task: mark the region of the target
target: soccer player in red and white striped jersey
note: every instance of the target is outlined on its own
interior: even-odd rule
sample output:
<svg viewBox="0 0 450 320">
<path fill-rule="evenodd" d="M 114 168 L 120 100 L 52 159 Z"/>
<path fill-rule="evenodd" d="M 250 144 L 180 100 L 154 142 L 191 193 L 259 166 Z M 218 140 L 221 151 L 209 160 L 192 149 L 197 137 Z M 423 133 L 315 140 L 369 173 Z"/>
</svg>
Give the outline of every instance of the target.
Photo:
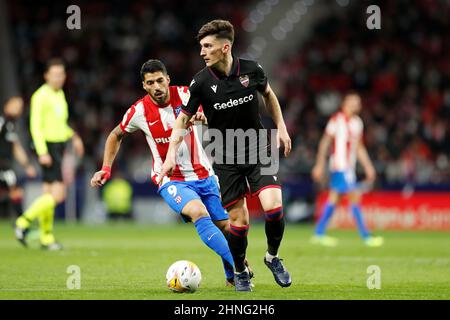
<svg viewBox="0 0 450 320">
<path fill-rule="evenodd" d="M 318 222 L 312 242 L 328 246 L 335 246 L 338 241 L 334 238 L 330 237 L 325 234 L 327 224 L 333 213 L 336 205 L 343 194 L 348 194 L 351 204 L 351 211 L 356 221 L 360 235 L 368 246 L 379 246 L 383 244 L 383 238 L 371 235 L 367 229 L 363 220 L 360 204 L 360 191 L 356 182 L 356 176 L 355 171 L 356 161 L 359 160 L 365 172 L 366 178 L 366 184 L 371 184 L 374 182 L 376 173 L 363 142 L 363 123 L 361 119 L 358 115 L 361 109 L 361 97 L 355 92 L 351 92 L 346 94 L 342 102 L 341 110 L 331 117 L 325 129 L 325 133 L 320 141 L 316 164 L 312 171 L 313 179 L 319 182 L 323 179 L 327 153 L 331 145 L 331 153 L 329 158 L 330 180 L 330 190 L 328 199 L 323 209 L 322 214 Z"/>
<path fill-rule="evenodd" d="M 344 172 L 349 171 L 354 172 L 357 158 L 357 148 L 362 138 L 363 128 L 363 123 L 361 119 L 357 114 L 349 117 L 342 111 L 338 111 L 329 121 L 325 130 L 326 135 L 332 138 L 332 146 L 330 158 L 330 169 L 333 171 L 340 171 Z"/>
<path fill-rule="evenodd" d="M 189 92 L 187 87 L 181 86 L 170 86 L 168 96 L 170 96 L 169 100 L 161 104 L 155 103 L 148 94 L 129 108 L 119 126 L 123 133 L 131 133 L 139 130 L 143 131 L 152 155 L 153 161 L 151 173 L 152 181 L 157 185 L 156 178 L 159 174 L 167 153 L 169 144 L 169 140 L 174 122 L 180 111 L 182 104 L 186 104 L 189 99 Z M 164 177 L 161 186 L 170 181 L 193 181 L 207 178 L 215 174 L 201 144 L 199 133 L 199 126 L 191 124 L 185 137 L 181 145 L 178 157 L 177 165 L 171 177 Z M 164 94 L 158 89 L 155 93 L 156 98 Z"/>
<path fill-rule="evenodd" d="M 176 119 L 181 110 L 181 106 L 189 101 L 189 90 L 183 86 L 169 86 L 170 78 L 163 63 L 158 60 L 149 60 L 141 67 L 141 75 L 143 87 L 148 94 L 130 107 L 124 116 L 122 121 L 110 134 L 106 142 L 102 169 L 96 172 L 91 180 L 91 187 L 102 186 L 110 177 L 112 164 L 119 150 L 122 139 L 127 134 L 140 130 L 144 133 L 152 155 L 153 161 L 151 172 L 151 178 L 154 183 L 159 182 L 158 192 L 166 202 L 175 212 L 179 213 L 185 222 L 193 222 L 202 241 L 222 258 L 227 284 L 232 284 L 234 277 L 234 261 L 224 234 L 228 234 L 229 226 L 228 214 L 221 204 L 218 182 L 201 143 L 197 126 L 192 122 L 188 128 L 179 151 L 176 157 L 176 167 L 171 177 L 165 177 L 160 182 L 159 175 L 167 154 L 171 134 Z M 192 119 L 202 121 L 206 120 L 203 114 L 199 112 Z"/>
</svg>

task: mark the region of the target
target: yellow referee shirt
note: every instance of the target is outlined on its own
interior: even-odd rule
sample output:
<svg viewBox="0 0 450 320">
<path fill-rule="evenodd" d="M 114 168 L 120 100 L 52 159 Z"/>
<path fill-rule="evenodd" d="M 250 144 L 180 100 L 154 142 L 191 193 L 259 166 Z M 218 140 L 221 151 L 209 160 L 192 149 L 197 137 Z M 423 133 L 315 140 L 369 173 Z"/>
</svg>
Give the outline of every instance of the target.
<svg viewBox="0 0 450 320">
<path fill-rule="evenodd" d="M 48 153 L 46 142 L 56 143 L 61 142 L 65 142 L 73 136 L 73 131 L 68 125 L 68 104 L 66 100 L 65 95 L 62 89 L 56 90 L 52 89 L 49 85 L 43 84 L 39 89 L 35 91 L 31 98 L 30 119 L 30 129 L 37 154 L 40 156 Z"/>
</svg>

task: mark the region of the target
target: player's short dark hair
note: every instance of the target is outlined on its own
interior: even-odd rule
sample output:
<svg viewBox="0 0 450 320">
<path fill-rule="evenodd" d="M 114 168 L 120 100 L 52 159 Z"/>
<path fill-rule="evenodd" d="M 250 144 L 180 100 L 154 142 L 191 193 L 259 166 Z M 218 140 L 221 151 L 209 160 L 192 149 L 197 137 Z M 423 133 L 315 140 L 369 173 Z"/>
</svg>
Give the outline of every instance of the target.
<svg viewBox="0 0 450 320">
<path fill-rule="evenodd" d="M 49 69 L 53 66 L 61 66 L 65 67 L 65 65 L 64 61 L 60 58 L 53 58 L 49 60 L 48 60 L 45 66 L 45 70 L 44 71 L 45 73 L 49 71 Z"/>
<path fill-rule="evenodd" d="M 215 35 L 218 39 L 228 39 L 232 44 L 234 41 L 234 27 L 229 21 L 225 20 L 220 20 L 216 19 L 218 20 L 213 20 L 203 25 L 198 32 L 196 39 L 200 41 L 207 36 L 211 35 Z"/>
<path fill-rule="evenodd" d="M 150 59 L 143 64 L 140 72 L 141 80 L 144 81 L 146 72 L 147 73 L 153 73 L 161 71 L 162 72 L 166 75 L 167 75 L 167 70 L 164 64 L 159 60 L 154 59 Z"/>
</svg>

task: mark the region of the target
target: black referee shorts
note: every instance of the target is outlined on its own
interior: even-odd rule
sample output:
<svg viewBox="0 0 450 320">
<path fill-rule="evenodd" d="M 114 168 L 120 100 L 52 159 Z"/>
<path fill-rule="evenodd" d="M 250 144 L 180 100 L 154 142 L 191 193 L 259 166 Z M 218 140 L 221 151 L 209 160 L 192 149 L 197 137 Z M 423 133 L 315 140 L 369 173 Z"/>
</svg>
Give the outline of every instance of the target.
<svg viewBox="0 0 450 320">
<path fill-rule="evenodd" d="M 219 179 L 220 189 L 223 208 L 227 208 L 246 196 L 257 196 L 264 188 L 281 188 L 281 185 L 276 175 L 262 175 L 261 172 L 262 164 L 242 165 L 213 164 L 213 168 Z"/>
<path fill-rule="evenodd" d="M 51 166 L 41 166 L 43 174 L 43 181 L 48 183 L 57 182 L 63 182 L 62 173 L 62 161 L 66 145 L 66 142 L 58 143 L 51 143 L 47 142 L 47 146 L 48 152 L 52 159 L 52 162 Z"/>
</svg>

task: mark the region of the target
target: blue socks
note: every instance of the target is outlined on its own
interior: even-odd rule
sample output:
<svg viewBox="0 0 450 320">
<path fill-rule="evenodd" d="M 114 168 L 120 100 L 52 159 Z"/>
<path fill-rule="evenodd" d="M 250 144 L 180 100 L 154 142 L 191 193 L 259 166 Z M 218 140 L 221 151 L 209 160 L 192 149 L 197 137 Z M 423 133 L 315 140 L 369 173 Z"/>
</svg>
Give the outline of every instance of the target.
<svg viewBox="0 0 450 320">
<path fill-rule="evenodd" d="M 325 234 L 326 228 L 329 221 L 332 216 L 333 212 L 334 212 L 335 206 L 327 202 L 323 210 L 322 215 L 317 225 L 315 233 L 317 236 L 321 236 Z M 365 225 L 364 222 L 360 206 L 358 205 L 351 205 L 351 211 L 356 222 L 358 230 L 360 235 L 363 239 L 367 239 L 370 235 L 370 234 Z"/>
<path fill-rule="evenodd" d="M 335 208 L 335 205 L 333 205 L 327 202 L 322 212 L 322 215 L 317 225 L 315 233 L 318 236 L 323 236 L 325 233 L 327 225 L 330 219 L 331 218 Z"/>
<path fill-rule="evenodd" d="M 369 236 L 370 235 L 364 223 L 360 206 L 358 205 L 352 205 L 351 208 L 352 213 L 354 218 L 355 218 L 360 235 L 363 239 L 367 239 Z"/>
<path fill-rule="evenodd" d="M 209 216 L 205 216 L 197 220 L 194 224 L 200 237 L 205 244 L 219 255 L 221 256 L 227 280 L 228 278 L 234 278 L 234 264 L 232 255 L 229 248 L 228 243 L 225 237 L 221 231 L 214 224 Z"/>
</svg>

